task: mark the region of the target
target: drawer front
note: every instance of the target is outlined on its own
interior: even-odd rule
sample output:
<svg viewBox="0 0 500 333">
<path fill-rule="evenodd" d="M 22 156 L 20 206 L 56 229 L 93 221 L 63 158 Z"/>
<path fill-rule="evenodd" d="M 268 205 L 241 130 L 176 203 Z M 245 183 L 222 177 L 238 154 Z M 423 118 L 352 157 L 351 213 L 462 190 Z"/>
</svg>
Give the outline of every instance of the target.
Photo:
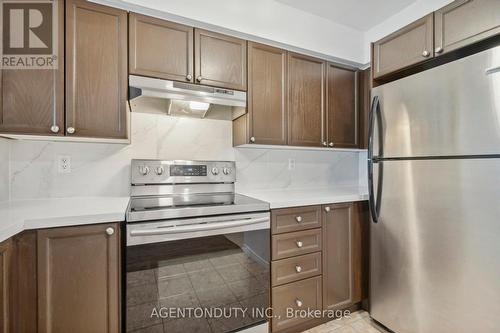
<svg viewBox="0 0 500 333">
<path fill-rule="evenodd" d="M 294 316 L 287 316 L 287 309 L 300 310 L 305 310 L 309 309 L 314 310 L 322 310 L 322 281 L 321 276 L 319 276 L 273 288 L 272 290 L 273 310 L 272 331 L 275 332 L 286 329 L 315 318 L 310 318 L 293 315 Z"/>
<path fill-rule="evenodd" d="M 311 230 L 275 235 L 272 236 L 272 259 L 275 260 L 291 257 L 314 252 L 321 251 L 321 229 L 311 229 Z"/>
<path fill-rule="evenodd" d="M 306 206 L 308 207 L 303 207 L 280 209 L 272 210 L 272 234 L 277 234 L 302 230 L 317 228 L 321 227 L 321 206 Z"/>
<path fill-rule="evenodd" d="M 276 286 L 319 275 L 322 273 L 321 252 L 314 253 L 272 262 L 271 267 L 272 286 Z"/>
</svg>

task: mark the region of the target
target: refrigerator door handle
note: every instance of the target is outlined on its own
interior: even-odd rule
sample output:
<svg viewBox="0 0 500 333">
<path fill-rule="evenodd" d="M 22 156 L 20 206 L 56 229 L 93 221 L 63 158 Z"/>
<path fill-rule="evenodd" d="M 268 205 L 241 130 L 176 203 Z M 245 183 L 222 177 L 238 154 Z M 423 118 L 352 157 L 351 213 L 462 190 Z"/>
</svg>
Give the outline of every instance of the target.
<svg viewBox="0 0 500 333">
<path fill-rule="evenodd" d="M 373 150 L 374 130 L 375 124 L 375 120 L 377 115 L 380 111 L 380 106 L 379 97 L 375 96 L 373 100 L 370 112 L 369 121 L 368 148 L 368 181 L 369 203 L 369 207 L 373 222 L 376 223 L 378 222 L 378 209 L 379 205 L 375 202 L 376 200 L 374 192 L 373 181 L 373 164 L 378 162 L 376 156 L 374 161 Z M 378 145 L 382 144 L 381 140 Z M 380 185 L 379 187 L 379 193 L 380 191 Z"/>
</svg>

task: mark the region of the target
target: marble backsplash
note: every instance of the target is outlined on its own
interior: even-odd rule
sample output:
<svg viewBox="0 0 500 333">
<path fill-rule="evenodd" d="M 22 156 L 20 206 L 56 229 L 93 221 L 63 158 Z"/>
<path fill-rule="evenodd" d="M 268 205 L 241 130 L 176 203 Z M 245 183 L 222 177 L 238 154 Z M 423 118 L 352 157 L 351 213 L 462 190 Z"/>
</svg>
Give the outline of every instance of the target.
<svg viewBox="0 0 500 333">
<path fill-rule="evenodd" d="M 130 180 L 130 161 L 134 158 L 165 159 L 213 159 L 234 160 L 234 150 L 232 146 L 232 122 L 212 120 L 170 117 L 165 115 L 141 113 L 131 113 L 131 145 L 113 144 L 28 141 L 10 141 L 10 199 L 19 199 L 74 196 L 128 196 Z M 58 173 L 57 158 L 63 154 L 71 157 L 71 173 Z"/>
<path fill-rule="evenodd" d="M 5 139 L 0 138 L 0 202 L 5 201 L 9 199 L 9 153 L 10 155 L 9 148 L 9 141 Z"/>
<path fill-rule="evenodd" d="M 326 188 L 349 186 L 359 186 L 360 167 L 359 162 L 359 152 L 351 151 L 294 150 L 284 149 L 268 149 L 240 148 L 236 150 L 237 172 L 237 191 L 258 190 L 295 189 Z"/>
<path fill-rule="evenodd" d="M 227 121 L 170 117 L 163 115 L 133 112 L 132 116 L 131 145 L 88 143 L 0 140 L 0 200 L 75 196 L 129 196 L 130 160 L 134 158 L 218 160 L 235 160 L 237 164 L 237 190 L 249 189 L 314 188 L 337 186 L 355 186 L 362 183 L 362 166 L 360 160 L 364 152 L 354 152 L 274 149 L 232 148 L 232 123 Z M 71 173 L 58 173 L 57 158 L 65 154 L 71 158 Z M 293 159 L 294 167 L 289 171 L 289 159 Z"/>
</svg>

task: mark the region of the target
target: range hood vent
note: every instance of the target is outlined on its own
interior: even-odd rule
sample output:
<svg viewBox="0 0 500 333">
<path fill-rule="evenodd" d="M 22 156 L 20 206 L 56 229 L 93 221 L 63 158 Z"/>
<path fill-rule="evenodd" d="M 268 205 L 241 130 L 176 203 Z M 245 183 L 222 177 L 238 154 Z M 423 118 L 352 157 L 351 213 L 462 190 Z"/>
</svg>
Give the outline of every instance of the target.
<svg viewBox="0 0 500 333">
<path fill-rule="evenodd" d="M 225 120 L 233 120 L 245 114 L 247 101 L 245 92 L 199 85 L 152 78 L 133 75 L 129 75 L 129 87 L 130 105 L 133 112 L 161 113 L 176 116 Z"/>
</svg>

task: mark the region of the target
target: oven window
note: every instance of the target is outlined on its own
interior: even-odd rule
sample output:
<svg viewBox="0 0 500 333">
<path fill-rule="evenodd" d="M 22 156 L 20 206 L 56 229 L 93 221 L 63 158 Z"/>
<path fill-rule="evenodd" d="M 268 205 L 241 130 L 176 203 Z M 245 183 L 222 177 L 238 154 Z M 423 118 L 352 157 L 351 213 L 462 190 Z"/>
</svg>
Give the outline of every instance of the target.
<svg viewBox="0 0 500 333">
<path fill-rule="evenodd" d="M 269 229 L 183 240 L 127 247 L 126 324 L 127 332 L 148 328 L 148 332 L 188 333 L 195 332 L 229 332 L 266 321 L 266 311 L 269 307 L 270 270 L 270 233 Z"/>
</svg>

